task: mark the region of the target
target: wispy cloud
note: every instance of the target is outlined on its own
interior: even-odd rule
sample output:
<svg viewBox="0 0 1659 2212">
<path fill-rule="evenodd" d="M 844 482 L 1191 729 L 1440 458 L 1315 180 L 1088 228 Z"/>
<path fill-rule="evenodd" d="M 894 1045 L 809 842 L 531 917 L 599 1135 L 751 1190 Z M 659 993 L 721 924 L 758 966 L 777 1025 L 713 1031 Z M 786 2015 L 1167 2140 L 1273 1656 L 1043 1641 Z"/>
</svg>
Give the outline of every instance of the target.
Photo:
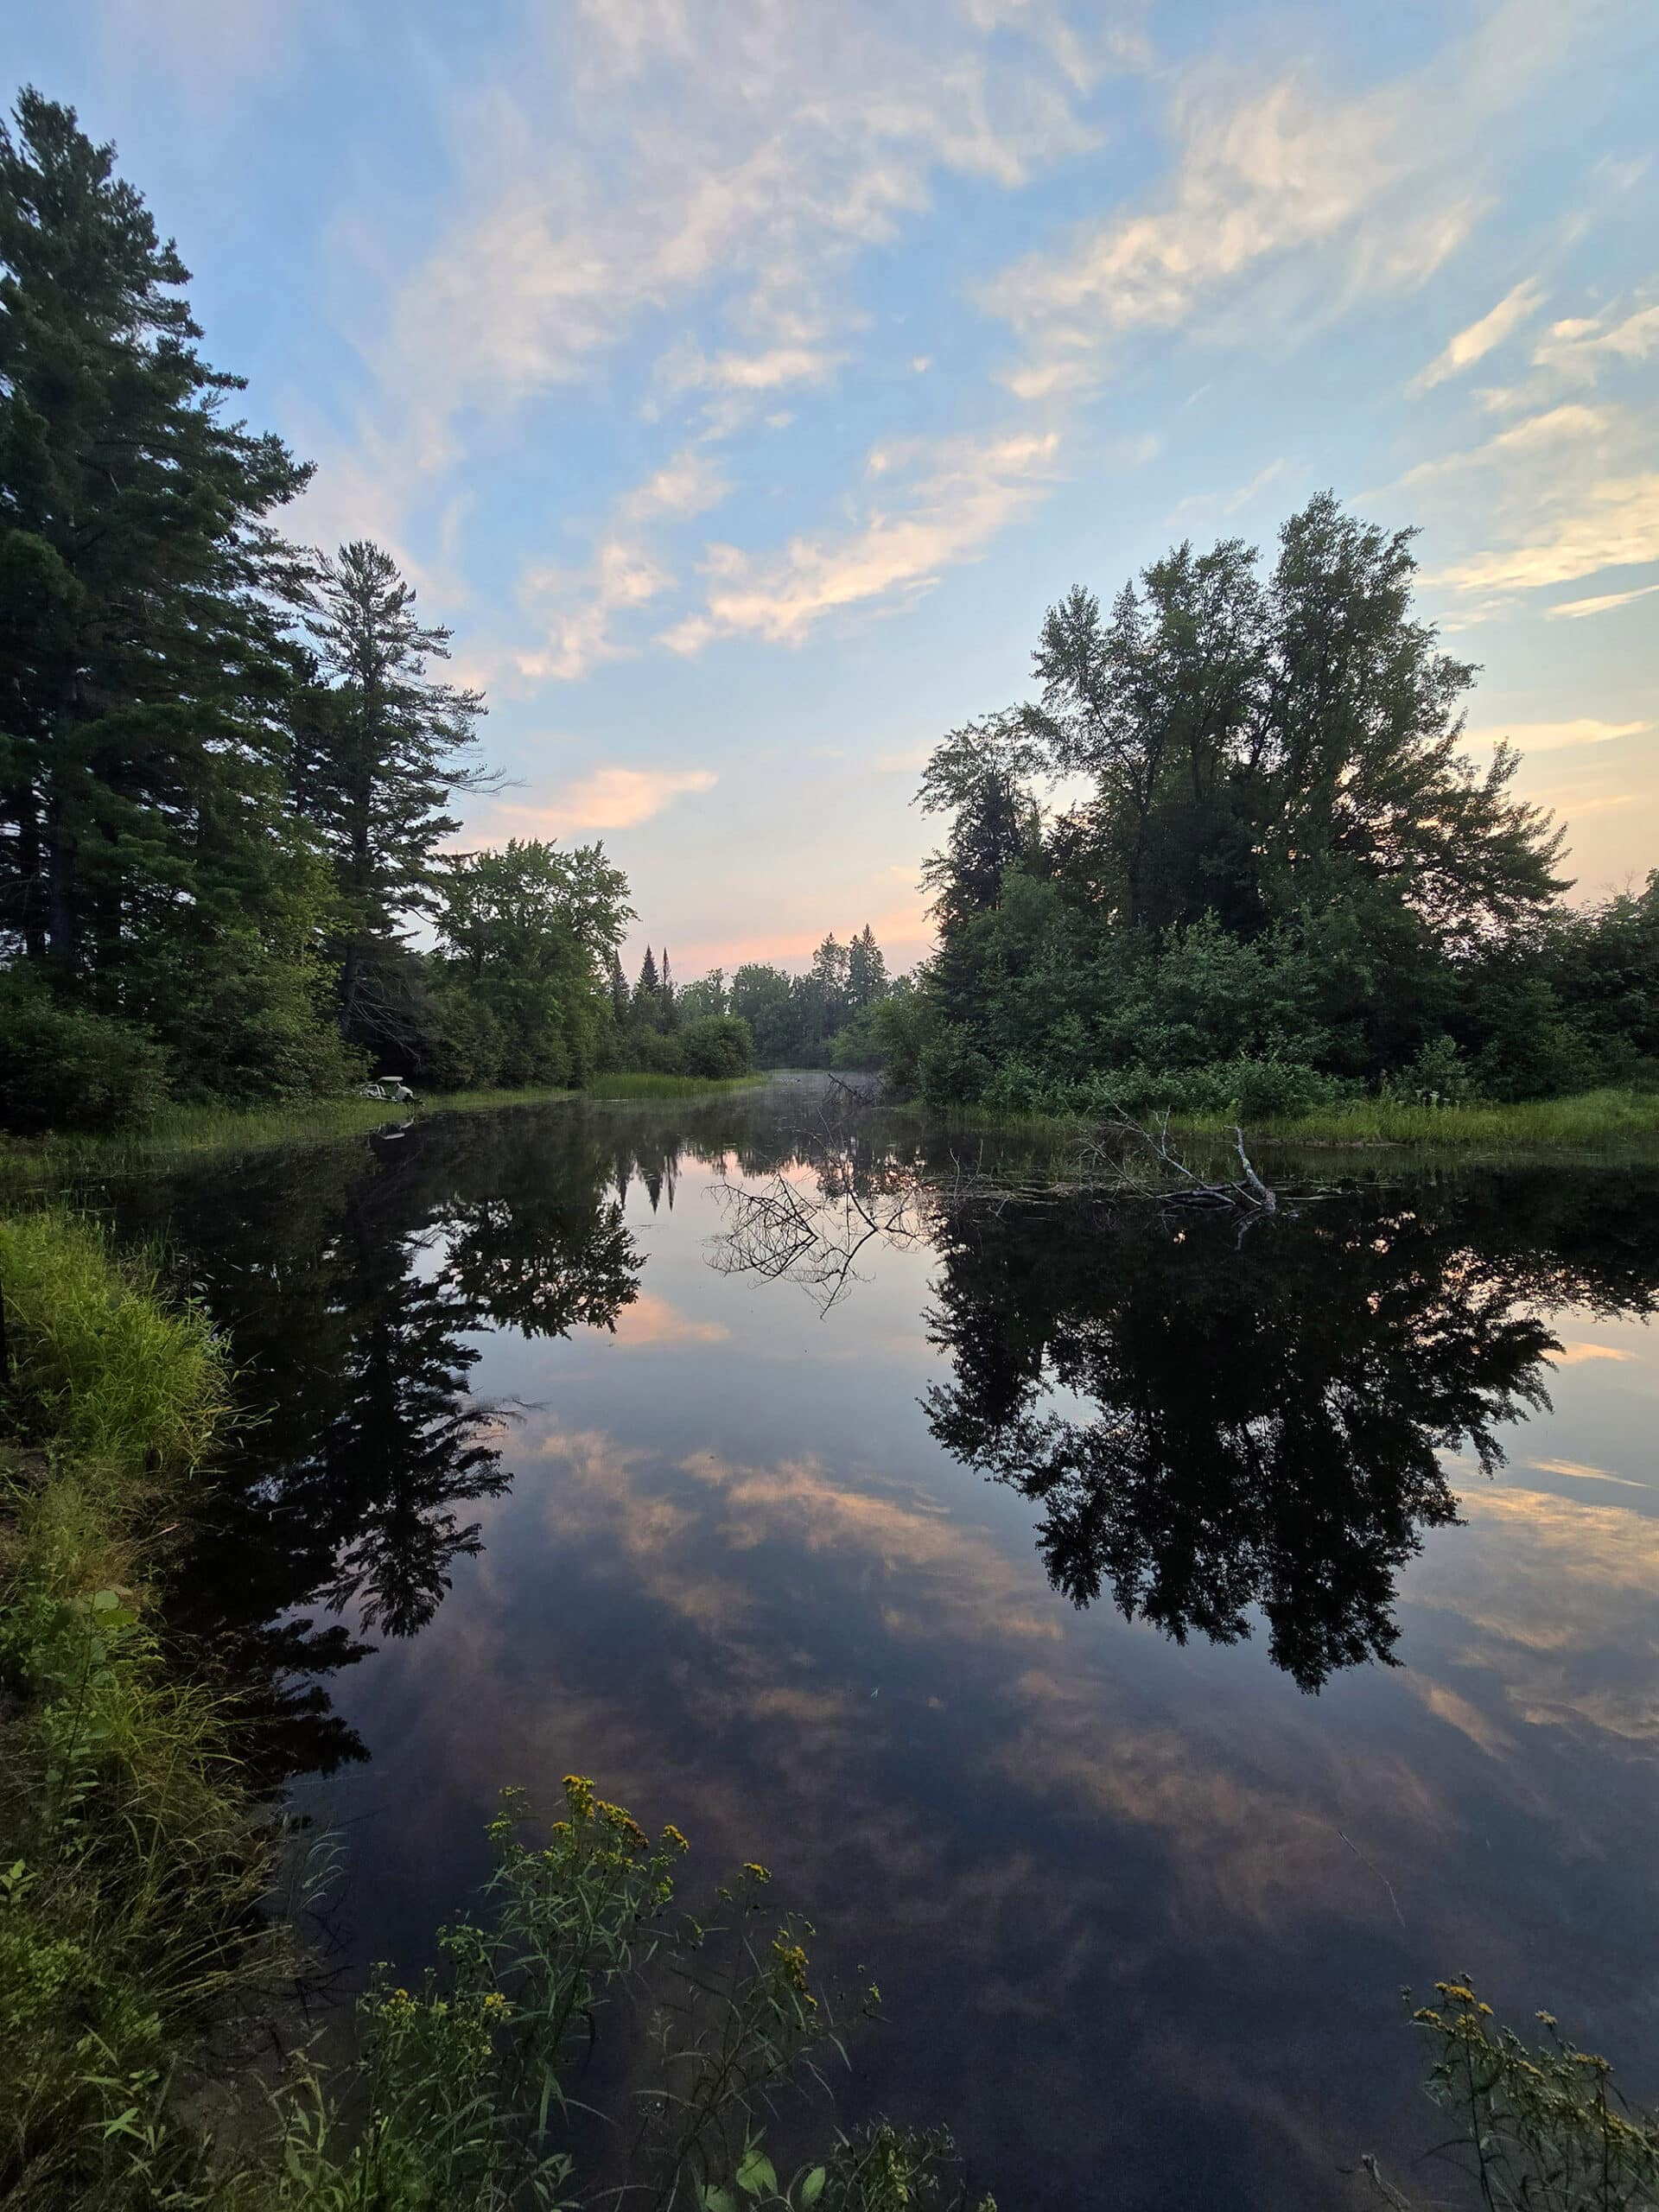
<svg viewBox="0 0 1659 2212">
<path fill-rule="evenodd" d="M 1494 747 L 1501 742 L 1510 742 L 1525 753 L 1546 752 L 1587 745 L 1598 745 L 1642 734 L 1654 726 L 1646 720 L 1616 723 L 1587 716 L 1568 721 L 1548 722 L 1521 722 L 1471 728 L 1465 732 L 1464 743 L 1477 747 Z"/>
<path fill-rule="evenodd" d="M 1170 118 L 1178 153 L 1172 181 L 1147 202 L 1083 226 L 1063 250 L 1030 254 L 986 288 L 984 300 L 1023 340 L 1027 355 L 1007 379 L 1020 397 L 1036 398 L 1083 387 L 1103 373 L 1114 343 L 1135 333 L 1190 327 L 1236 306 L 1246 283 L 1293 274 L 1298 287 L 1278 302 L 1323 316 L 1356 299 L 1401 293 L 1421 284 L 1468 235 L 1487 200 L 1471 118 L 1509 105 L 1572 29 L 1566 0 L 1505 0 L 1475 37 L 1422 71 L 1345 97 L 1300 74 L 1242 90 L 1237 67 L 1203 67 L 1179 84 Z"/>
<path fill-rule="evenodd" d="M 601 539 L 587 569 L 574 576 L 558 570 L 533 570 L 521 584 L 520 599 L 545 625 L 545 642 L 513 656 L 519 675 L 533 681 L 550 678 L 569 681 L 583 677 L 602 662 L 621 657 L 627 648 L 614 639 L 611 625 L 619 615 L 640 608 L 672 584 L 672 577 L 642 544 L 620 537 Z"/>
<path fill-rule="evenodd" d="M 596 769 L 533 804 L 497 800 L 490 809 L 490 827 L 497 835 L 558 836 L 575 831 L 632 828 L 654 817 L 681 796 L 703 792 L 715 786 L 718 778 L 712 771 L 607 766 Z"/>
<path fill-rule="evenodd" d="M 1659 353 L 1659 304 L 1630 314 L 1614 322 L 1604 318 L 1573 319 L 1557 322 L 1535 350 L 1533 359 L 1537 366 L 1592 382 L 1610 361 L 1643 360 Z"/>
<path fill-rule="evenodd" d="M 1553 605 L 1545 610 L 1548 618 L 1580 619 L 1616 609 L 1659 592 L 1659 582 L 1626 590 L 1586 597 Z"/>
<path fill-rule="evenodd" d="M 1293 464 L 1282 455 L 1268 463 L 1229 494 L 1192 494 L 1181 499 L 1172 512 L 1171 521 L 1175 523 L 1207 515 L 1231 516 L 1249 505 L 1263 493 L 1284 479 Z"/>
<path fill-rule="evenodd" d="M 447 195 L 450 215 L 435 245 L 397 287 L 382 340 L 369 348 L 378 377 L 378 448 L 387 467 L 429 471 L 456 457 L 456 418 L 469 408 L 498 417 L 540 391 L 581 377 L 650 316 L 707 299 L 750 345 L 680 357 L 708 385 L 759 391 L 828 370 L 825 332 L 846 314 L 836 290 L 852 260 L 926 209 L 937 175 L 956 173 L 1010 188 L 1087 142 L 1073 82 L 1043 33 L 998 43 L 995 70 L 989 64 L 990 26 L 931 20 L 914 31 L 880 12 L 803 9 L 772 0 L 721 16 L 716 37 L 700 11 L 664 0 L 608 0 L 532 29 L 513 69 L 455 115 L 461 172 Z M 544 118 L 575 81 L 563 126 L 550 132 Z"/>
<path fill-rule="evenodd" d="M 926 590 L 947 569 L 979 556 L 999 532 L 1039 499 L 1055 479 L 1059 437 L 1053 431 L 922 443 L 872 452 L 867 474 L 875 486 L 893 486 L 891 499 L 867 497 L 865 518 L 841 536 L 797 538 L 779 556 L 753 555 L 731 545 L 711 545 L 703 565 L 708 581 L 704 608 L 664 632 L 664 642 L 676 652 L 694 653 L 715 638 L 751 635 L 779 644 L 798 644 L 831 613 Z"/>
<path fill-rule="evenodd" d="M 1463 372 L 1504 342 L 1541 308 L 1547 295 L 1535 279 L 1527 279 L 1517 284 L 1484 315 L 1455 334 L 1440 353 L 1406 387 L 1410 393 L 1418 395 Z"/>
</svg>

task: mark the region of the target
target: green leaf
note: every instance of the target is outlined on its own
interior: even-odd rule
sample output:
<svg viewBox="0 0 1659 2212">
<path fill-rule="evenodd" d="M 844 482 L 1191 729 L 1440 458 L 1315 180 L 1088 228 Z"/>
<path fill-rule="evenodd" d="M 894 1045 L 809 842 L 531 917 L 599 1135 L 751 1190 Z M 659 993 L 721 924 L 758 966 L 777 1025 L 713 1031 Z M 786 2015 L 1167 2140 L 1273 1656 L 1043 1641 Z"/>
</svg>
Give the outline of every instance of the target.
<svg viewBox="0 0 1659 2212">
<path fill-rule="evenodd" d="M 804 2212 L 810 2212 L 810 2208 L 816 2204 L 826 2184 L 827 2169 L 821 2165 L 809 2171 L 801 2183 L 800 2202 Z"/>
<path fill-rule="evenodd" d="M 737 2202 L 731 2191 L 722 2185 L 703 2184 L 699 2192 L 701 2212 L 738 2212 Z"/>
<path fill-rule="evenodd" d="M 757 2142 L 747 2146 L 735 2176 L 738 2187 L 752 2196 L 760 2196 L 763 2189 L 775 2195 L 777 2191 L 777 2177 L 772 2162 Z"/>
</svg>

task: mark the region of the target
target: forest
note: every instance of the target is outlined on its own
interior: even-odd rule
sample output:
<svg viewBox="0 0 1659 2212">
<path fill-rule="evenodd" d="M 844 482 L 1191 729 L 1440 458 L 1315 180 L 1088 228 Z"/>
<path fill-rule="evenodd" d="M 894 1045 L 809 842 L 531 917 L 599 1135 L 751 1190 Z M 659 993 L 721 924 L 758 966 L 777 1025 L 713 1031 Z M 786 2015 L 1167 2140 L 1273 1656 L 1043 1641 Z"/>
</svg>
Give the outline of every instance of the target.
<svg viewBox="0 0 1659 2212">
<path fill-rule="evenodd" d="M 0 1124 L 20 1133 L 143 1119 L 168 1100 L 249 1107 L 340 1092 L 385 1075 L 432 1090 L 582 1084 L 606 1069 L 728 1079 L 757 1065 L 877 1068 L 931 1105 L 1023 1114 L 1311 1113 L 1377 1090 L 1440 1103 L 1542 1098 L 1638 1081 L 1659 1053 L 1659 879 L 1594 906 L 1568 903 L 1564 829 L 1514 794 L 1515 752 L 1499 744 L 1483 770 L 1465 747 L 1465 704 L 1477 677 L 1414 613 L 1413 533 L 1361 523 L 1325 493 L 1287 521 L 1270 565 L 1242 540 L 1173 549 L 1104 607 L 1080 586 L 1049 608 L 1033 659 L 1038 697 L 954 729 L 933 750 L 918 796 L 945 834 L 926 869 L 938 949 L 911 976 L 891 976 L 871 929 L 824 940 L 803 975 L 754 961 L 680 985 L 654 946 L 630 983 L 620 957 L 635 894 L 600 843 L 458 849 L 458 803 L 500 782 L 481 753 L 482 695 L 444 679 L 450 632 L 428 618 L 391 556 L 365 538 L 317 552 L 280 530 L 311 470 L 237 413 L 244 380 L 207 363 L 177 252 L 70 110 L 26 91 L 0 143 Z"/>
</svg>

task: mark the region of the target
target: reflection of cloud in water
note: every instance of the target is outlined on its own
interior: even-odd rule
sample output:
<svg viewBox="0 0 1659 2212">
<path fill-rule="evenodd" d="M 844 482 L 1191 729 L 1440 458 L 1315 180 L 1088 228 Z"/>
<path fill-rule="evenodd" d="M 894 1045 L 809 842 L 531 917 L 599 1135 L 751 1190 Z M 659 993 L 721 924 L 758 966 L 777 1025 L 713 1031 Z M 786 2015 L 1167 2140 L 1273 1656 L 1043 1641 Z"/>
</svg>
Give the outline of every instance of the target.
<svg viewBox="0 0 1659 2212">
<path fill-rule="evenodd" d="M 825 1821 L 846 1849 L 876 1851 L 906 1918 L 925 1913 L 931 1854 L 899 1804 L 859 1802 L 858 1778 L 889 1728 L 957 1709 L 980 1736 L 989 1767 L 1064 1816 L 1151 1835 L 1186 1907 L 1287 1929 L 1313 1906 L 1369 1916 L 1382 1891 L 1338 1835 L 1341 1805 L 1376 1798 L 1367 1829 L 1400 1859 L 1455 1821 L 1454 1811 L 1394 1755 L 1350 1746 L 1294 1708 L 1261 1717 L 1247 1753 L 1217 1725 L 1170 1726 L 1099 1668 L 1100 1643 L 1085 1630 L 1071 1636 L 1031 1555 L 1004 1554 L 987 1529 L 961 1521 L 918 1491 L 850 1487 L 805 1457 L 754 1467 L 696 1452 L 673 1467 L 592 1431 L 542 1437 L 536 1456 L 556 1473 L 542 1494 L 544 1522 L 561 1548 L 579 1548 L 589 1574 L 626 1569 L 630 1609 L 691 1629 L 697 1656 L 677 1658 L 662 1688 L 663 1750 L 678 1765 L 687 1733 L 753 1727 L 764 1740 L 766 1766 L 804 1834 Z M 791 1556 L 839 1568 L 832 1604 L 887 1703 L 877 1706 L 866 1686 L 786 1678 L 815 1664 L 805 1652 L 779 1652 L 768 1586 L 796 1586 Z M 928 1646 L 945 1695 L 925 1695 L 906 1679 L 918 1646 Z M 905 1647 L 889 1657 L 892 1679 L 880 1684 L 884 1642 Z M 621 1733 L 638 1733 L 642 1715 L 630 1703 Z M 696 1796 L 719 1795 L 719 1782 L 698 1776 Z M 644 1766 L 660 1789 L 660 1759 L 653 1754 Z M 1051 1655 L 1033 1668 L 1033 1638 Z"/>
<path fill-rule="evenodd" d="M 563 1478 L 545 1491 L 546 1511 L 562 1541 L 604 1531 L 639 1568 L 653 1601 L 685 1618 L 732 1622 L 752 1611 L 751 1599 L 729 1575 L 700 1567 L 699 1554 L 711 1550 L 724 1560 L 771 1544 L 792 1544 L 812 1554 L 855 1557 L 862 1573 L 880 1568 L 882 1623 L 888 1631 L 931 1638 L 944 1631 L 995 1632 L 1001 1637 L 1058 1639 L 1063 1629 L 1052 1606 L 1031 1600 L 1046 1595 L 1027 1560 L 1007 1559 L 984 1530 L 963 1523 L 919 1490 L 865 1488 L 836 1484 L 817 1459 L 804 1455 L 760 1467 L 736 1465 L 707 1450 L 647 1472 L 643 1452 L 620 1447 L 601 1433 L 551 1431 L 531 1446 L 537 1460 L 563 1464 Z"/>
<path fill-rule="evenodd" d="M 1426 1701 L 1495 1757 L 1516 1757 L 1522 1764 L 1531 1755 L 1510 1728 L 1562 1729 L 1616 1757 L 1659 1742 L 1659 1522 L 1626 1509 L 1504 1485 L 1465 1492 L 1463 1507 L 1479 1540 L 1454 1566 L 1449 1554 L 1427 1560 L 1412 1591 L 1415 1605 L 1456 1617 L 1460 1630 L 1455 1656 L 1462 1691 L 1476 1695 L 1482 1676 L 1490 1682 L 1498 1713 L 1479 1716 L 1490 1741 L 1466 1722 L 1472 1709 L 1459 1694 L 1463 1719 Z M 1560 1462 L 1549 1471 L 1566 1473 L 1598 1472 Z"/>
<path fill-rule="evenodd" d="M 614 1340 L 626 1345 L 707 1344 L 727 1340 L 732 1332 L 723 1323 L 690 1317 L 664 1298 L 642 1292 L 632 1303 L 620 1308 L 610 1330 Z"/>
</svg>

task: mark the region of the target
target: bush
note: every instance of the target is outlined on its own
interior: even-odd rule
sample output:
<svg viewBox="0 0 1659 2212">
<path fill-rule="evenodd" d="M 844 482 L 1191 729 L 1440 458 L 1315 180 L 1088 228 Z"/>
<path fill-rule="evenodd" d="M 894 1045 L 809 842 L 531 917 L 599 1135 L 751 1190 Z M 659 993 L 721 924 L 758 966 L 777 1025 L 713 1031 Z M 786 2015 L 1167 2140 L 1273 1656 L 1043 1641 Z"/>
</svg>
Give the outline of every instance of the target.
<svg viewBox="0 0 1659 2212">
<path fill-rule="evenodd" d="M 1138 1120 L 1161 1114 L 1258 1121 L 1295 1117 L 1332 1107 L 1357 1094 L 1358 1085 L 1295 1060 L 1242 1056 L 1233 1059 L 1189 1068 L 1154 1068 L 1138 1064 L 1096 1071 L 1078 1082 L 1058 1082 L 1022 1061 L 1005 1061 L 991 1074 L 981 1095 L 985 1106 L 1008 1114 L 1108 1119 L 1124 1114 Z"/>
<path fill-rule="evenodd" d="M 161 1046 L 145 1033 L 116 1019 L 60 1001 L 31 976 L 15 971 L 0 978 L 0 1128 L 31 1135 L 52 1129 L 103 1130 L 154 1115 L 168 1096 L 167 1058 Z"/>
<path fill-rule="evenodd" d="M 753 1064 L 753 1039 L 747 1023 L 738 1016 L 715 1014 L 689 1022 L 677 1033 L 677 1040 L 683 1073 L 692 1076 L 712 1078 L 730 1077 L 750 1072 Z"/>
<path fill-rule="evenodd" d="M 1473 1071 L 1454 1039 L 1443 1035 L 1425 1045 L 1392 1086 L 1395 1091 L 1414 1099 L 1429 1098 L 1443 1104 L 1465 1104 L 1477 1095 Z"/>
</svg>

